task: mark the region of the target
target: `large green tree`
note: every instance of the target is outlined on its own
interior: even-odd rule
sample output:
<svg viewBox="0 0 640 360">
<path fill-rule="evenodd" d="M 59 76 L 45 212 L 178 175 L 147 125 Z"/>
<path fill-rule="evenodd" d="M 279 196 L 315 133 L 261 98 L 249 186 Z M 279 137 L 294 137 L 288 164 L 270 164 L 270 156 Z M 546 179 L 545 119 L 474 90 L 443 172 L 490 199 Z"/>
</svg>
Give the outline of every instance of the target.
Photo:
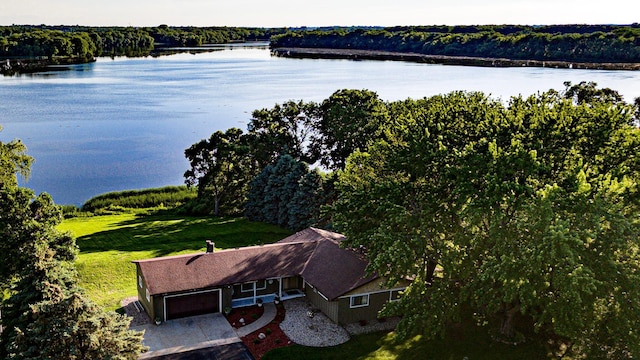
<svg viewBox="0 0 640 360">
<path fill-rule="evenodd" d="M 276 104 L 273 108 L 255 110 L 252 114 L 252 118 L 248 126 L 248 133 L 251 138 L 252 153 L 258 160 L 260 168 L 264 168 L 269 164 L 275 163 L 281 155 L 288 154 L 296 160 L 312 164 L 319 160 L 319 154 L 315 152 L 312 146 L 316 141 L 317 134 L 315 128 L 318 121 L 318 106 L 315 102 L 289 101 L 282 104 Z"/>
<path fill-rule="evenodd" d="M 389 118 L 387 107 L 384 102 L 379 99 L 377 93 L 367 90 L 359 90 L 343 89 L 335 92 L 320 105 L 321 116 L 316 126 L 318 135 L 314 144 L 317 152 L 321 154 L 321 163 L 329 169 L 343 169 L 348 156 L 357 149 L 365 150 L 369 143 L 381 137 Z"/>
<path fill-rule="evenodd" d="M 336 206 L 336 222 L 353 246 L 364 245 L 371 262 L 370 270 L 389 276 L 391 281 L 406 277 L 415 279 L 400 301 L 392 304 L 386 311 L 406 314 L 398 329 L 402 336 L 421 331 L 432 337 L 444 332 L 448 323 L 460 320 L 471 308 L 476 320 L 494 325 L 502 339 L 518 339 L 518 331 L 534 330 L 561 340 L 575 353 L 606 358 L 640 356 L 640 307 L 636 299 L 640 296 L 640 242 L 638 238 L 640 207 L 638 201 L 640 131 L 633 123 L 633 108 L 608 96 L 597 96 L 589 101 L 576 101 L 574 94 L 552 91 L 527 98 L 515 97 L 506 105 L 479 93 L 455 93 L 391 105 L 395 126 L 389 129 L 389 137 L 350 157 L 341 179 L 341 197 Z"/>
<path fill-rule="evenodd" d="M 192 167 L 184 173 L 186 185 L 191 186 L 197 186 L 198 192 L 199 201 L 211 202 L 211 212 L 216 216 L 237 214 L 240 210 L 244 201 L 245 193 L 249 182 L 254 174 L 255 168 L 249 148 L 248 137 L 242 133 L 242 129 L 232 128 L 225 132 L 219 131 L 212 134 L 209 139 L 204 139 L 185 150 L 185 155 Z"/>
<path fill-rule="evenodd" d="M 62 219 L 61 210 L 47 193 L 36 197 L 31 190 L 19 187 L 15 178 L 17 173 L 28 174 L 30 158 L 25 154 L 25 148 L 17 142 L 6 144 L 0 142 L 2 169 L 0 188 L 0 265 L 3 295 L 2 299 L 2 331 L 0 335 L 0 359 L 135 359 L 144 348 L 142 344 L 142 333 L 128 330 L 129 319 L 114 312 L 104 312 L 85 297 L 81 289 L 77 287 L 77 276 L 74 265 L 77 249 L 74 239 L 68 234 L 57 231 L 55 227 Z"/>
</svg>

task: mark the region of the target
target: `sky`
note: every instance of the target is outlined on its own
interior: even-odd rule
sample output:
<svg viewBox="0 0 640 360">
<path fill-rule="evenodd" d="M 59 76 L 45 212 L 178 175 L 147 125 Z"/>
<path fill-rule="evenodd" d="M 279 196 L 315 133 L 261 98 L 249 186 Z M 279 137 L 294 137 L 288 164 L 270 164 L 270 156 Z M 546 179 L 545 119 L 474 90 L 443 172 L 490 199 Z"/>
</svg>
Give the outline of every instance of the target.
<svg viewBox="0 0 640 360">
<path fill-rule="evenodd" d="M 222 26 L 273 27 L 330 26 L 458 25 L 511 24 L 539 25 L 552 24 L 629 24 L 640 21 L 640 4 L 635 0 L 437 0 L 227 0 L 0 0 L 0 25 L 25 24 L 106 26 L 156 26 L 162 24 L 174 26 Z"/>
</svg>

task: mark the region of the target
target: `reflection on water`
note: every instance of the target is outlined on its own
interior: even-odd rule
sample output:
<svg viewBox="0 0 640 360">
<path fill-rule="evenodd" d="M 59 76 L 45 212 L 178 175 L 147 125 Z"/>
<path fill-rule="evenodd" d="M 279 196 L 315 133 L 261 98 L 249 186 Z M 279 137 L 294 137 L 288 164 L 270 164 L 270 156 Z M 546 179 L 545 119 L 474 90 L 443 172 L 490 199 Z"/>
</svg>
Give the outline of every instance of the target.
<svg viewBox="0 0 640 360">
<path fill-rule="evenodd" d="M 188 165 L 183 155 L 184 149 L 214 132 L 234 126 L 244 129 L 253 109 L 266 108 L 291 99 L 321 101 L 341 88 L 371 89 L 387 100 L 417 98 L 457 90 L 482 91 L 504 99 L 520 94 L 528 95 L 553 88 L 562 90 L 564 81 L 591 81 L 618 90 L 629 100 L 640 95 L 640 72 L 612 71 L 561 70 L 540 68 L 481 68 L 394 62 L 331 60 L 306 60 L 271 57 L 266 44 L 256 45 L 235 44 L 231 46 L 210 46 L 205 53 L 185 47 L 175 54 L 161 56 L 100 58 L 94 63 L 68 66 L 69 70 L 0 78 L 0 124 L 4 129 L 0 134 L 0 141 L 22 138 L 36 160 L 28 186 L 39 192 L 50 192 L 57 203 L 80 204 L 94 195 L 108 191 L 181 184 Z"/>
</svg>

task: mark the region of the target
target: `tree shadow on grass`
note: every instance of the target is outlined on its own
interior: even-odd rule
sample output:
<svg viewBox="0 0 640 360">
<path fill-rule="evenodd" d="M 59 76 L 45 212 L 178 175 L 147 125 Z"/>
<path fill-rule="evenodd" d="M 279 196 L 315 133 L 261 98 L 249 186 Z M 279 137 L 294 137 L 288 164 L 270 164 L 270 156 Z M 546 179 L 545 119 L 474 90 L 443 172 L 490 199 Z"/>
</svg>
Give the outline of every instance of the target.
<svg viewBox="0 0 640 360">
<path fill-rule="evenodd" d="M 116 250 L 125 252 L 146 251 L 152 251 L 154 257 L 163 256 L 178 252 L 189 251 L 204 251 L 206 245 L 205 240 L 214 240 L 216 248 L 231 248 L 270 243 L 277 241 L 289 235 L 289 231 L 276 226 L 248 221 L 242 218 L 194 217 L 170 214 L 139 215 L 134 219 L 115 223 L 112 229 L 95 233 L 77 238 L 76 241 L 82 253 L 92 253 Z"/>
</svg>

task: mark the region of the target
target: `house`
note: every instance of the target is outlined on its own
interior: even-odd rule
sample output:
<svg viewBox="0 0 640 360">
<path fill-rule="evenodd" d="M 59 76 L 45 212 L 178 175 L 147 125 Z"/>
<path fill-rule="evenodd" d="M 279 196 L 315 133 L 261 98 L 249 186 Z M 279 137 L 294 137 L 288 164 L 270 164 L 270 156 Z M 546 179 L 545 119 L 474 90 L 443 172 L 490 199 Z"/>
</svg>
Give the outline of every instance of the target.
<svg viewBox="0 0 640 360">
<path fill-rule="evenodd" d="M 390 289 L 384 287 L 385 279 L 365 273 L 367 262 L 360 251 L 339 247 L 344 235 L 315 228 L 308 228 L 273 244 L 214 251 L 212 242 L 208 242 L 206 253 L 172 256 L 136 261 L 138 297 L 142 305 L 151 318 L 165 320 L 216 312 L 238 307 L 253 305 L 259 302 L 269 302 L 304 297 L 336 323 L 344 324 L 364 320 L 374 320 L 385 302 L 395 300 L 408 284 L 404 283 Z"/>
</svg>

